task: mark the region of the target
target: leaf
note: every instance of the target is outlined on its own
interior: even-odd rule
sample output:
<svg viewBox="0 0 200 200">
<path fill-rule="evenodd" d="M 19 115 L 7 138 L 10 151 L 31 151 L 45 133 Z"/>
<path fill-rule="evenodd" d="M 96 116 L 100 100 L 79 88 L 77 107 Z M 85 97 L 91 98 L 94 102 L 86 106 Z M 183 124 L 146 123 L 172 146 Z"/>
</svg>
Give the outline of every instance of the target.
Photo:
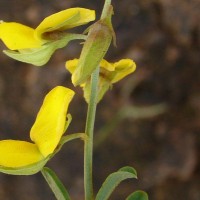
<svg viewBox="0 0 200 200">
<path fill-rule="evenodd" d="M 16 168 L 6 167 L 0 166 L 0 172 L 12 175 L 32 175 L 38 173 L 45 165 L 52 156 L 50 155 L 41 161 L 24 167 L 20 167 Z"/>
<path fill-rule="evenodd" d="M 131 173 L 136 175 L 136 179 L 137 177 L 137 173 L 135 169 L 132 167 L 126 166 L 121 168 L 120 167 L 119 171 L 122 171 Z"/>
<path fill-rule="evenodd" d="M 120 169 L 116 172 L 113 173 L 109 175 L 98 192 L 95 200 L 107 200 L 113 191 L 119 184 L 122 181 L 126 179 L 133 178 L 137 178 L 137 174 L 135 169 L 127 166 Z"/>
<path fill-rule="evenodd" d="M 66 189 L 62 183 L 57 176 L 50 168 L 45 167 L 41 170 L 41 174 L 42 173 L 44 177 L 54 194 L 56 196 L 57 200 L 70 200 L 70 197 Z"/>
<path fill-rule="evenodd" d="M 57 49 L 65 47 L 71 40 L 78 39 L 84 39 L 85 37 L 84 35 L 76 34 L 70 34 L 68 33 L 60 39 L 58 40 L 49 42 L 45 44 L 38 48 L 29 49 L 25 49 L 18 51 L 6 50 L 2 51 L 8 56 L 16 60 L 27 63 L 32 64 L 36 66 L 42 66 L 46 64 L 48 62 L 52 55 Z"/>
<path fill-rule="evenodd" d="M 148 196 L 146 192 L 138 190 L 138 191 L 133 192 L 133 193 L 126 198 L 126 200 L 148 200 Z"/>
</svg>

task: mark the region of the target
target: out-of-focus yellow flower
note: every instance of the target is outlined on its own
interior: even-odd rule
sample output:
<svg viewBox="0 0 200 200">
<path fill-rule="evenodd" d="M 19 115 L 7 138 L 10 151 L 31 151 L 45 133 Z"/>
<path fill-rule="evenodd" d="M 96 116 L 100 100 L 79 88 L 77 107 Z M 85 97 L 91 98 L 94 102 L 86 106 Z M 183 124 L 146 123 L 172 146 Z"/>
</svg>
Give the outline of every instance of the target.
<svg viewBox="0 0 200 200">
<path fill-rule="evenodd" d="M 65 131 L 66 127 L 66 118 L 67 114 L 68 106 L 72 99 L 74 95 L 73 91 L 67 88 L 61 86 L 57 86 L 48 93 L 45 98 L 38 114 L 35 122 L 31 129 L 30 134 L 31 139 L 34 143 L 24 141 L 14 140 L 4 140 L 0 141 L 0 172 L 11 174 L 32 174 L 38 172 L 46 163 L 51 155 L 55 150 L 60 141 L 61 138 Z"/>
<path fill-rule="evenodd" d="M 37 48 L 49 41 L 58 37 L 60 32 L 70 29 L 74 27 L 82 25 L 94 20 L 95 18 L 95 11 L 83 8 L 70 8 L 54 14 L 44 19 L 35 30 L 27 26 L 14 22 L 0 22 L 0 38 L 10 50 L 14 50 L 27 49 Z"/>
<path fill-rule="evenodd" d="M 111 63 L 103 59 L 100 63 L 100 74 L 98 88 L 99 91 L 98 96 L 98 101 L 100 101 L 107 90 L 112 87 L 112 84 L 117 82 L 124 78 L 126 76 L 135 71 L 136 67 L 135 61 L 134 63 L 133 60 L 129 59 L 123 59 L 117 62 L 113 63 Z M 66 69 L 73 75 L 77 67 L 79 59 L 74 59 L 66 62 Z M 90 79 L 87 80 L 87 81 L 80 85 L 83 88 L 84 92 L 84 96 L 87 102 L 88 102 L 90 94 Z"/>
</svg>

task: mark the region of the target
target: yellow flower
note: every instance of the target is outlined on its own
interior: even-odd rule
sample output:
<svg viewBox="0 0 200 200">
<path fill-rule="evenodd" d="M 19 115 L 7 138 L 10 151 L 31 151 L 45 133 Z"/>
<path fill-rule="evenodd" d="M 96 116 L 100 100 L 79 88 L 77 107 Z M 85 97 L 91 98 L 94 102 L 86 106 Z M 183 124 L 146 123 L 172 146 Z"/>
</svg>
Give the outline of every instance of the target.
<svg viewBox="0 0 200 200">
<path fill-rule="evenodd" d="M 38 114 L 35 122 L 31 129 L 30 134 L 31 139 L 34 143 L 24 141 L 14 140 L 4 140 L 0 141 L 0 171 L 5 173 L 12 174 L 32 174 L 38 172 L 46 163 L 58 145 L 63 134 L 64 134 L 66 127 L 66 118 L 68 106 L 74 95 L 73 91 L 67 88 L 61 86 L 57 86 L 48 93 L 45 98 Z"/>
<path fill-rule="evenodd" d="M 49 41 L 51 41 L 53 37 L 58 37 L 60 32 L 70 29 L 74 27 L 82 25 L 94 20 L 95 18 L 95 11 L 83 8 L 70 8 L 54 14 L 44 19 L 35 30 L 27 26 L 14 22 L 0 22 L 0 38 L 10 50 L 14 50 L 38 48 Z"/>
<path fill-rule="evenodd" d="M 111 63 L 103 59 L 100 63 L 100 74 L 98 88 L 99 92 L 98 95 L 98 101 L 100 101 L 105 93 L 110 87 L 111 89 L 112 84 L 117 82 L 124 78 L 126 76 L 135 71 L 136 67 L 135 63 L 130 59 L 123 59 L 117 62 L 113 63 Z M 72 75 L 76 75 L 74 73 L 77 67 L 79 60 L 80 59 L 74 59 L 66 62 L 66 68 Z M 80 85 L 83 88 L 84 92 L 84 96 L 87 102 L 88 102 L 90 94 L 90 79 L 87 80 L 87 81 Z"/>
</svg>

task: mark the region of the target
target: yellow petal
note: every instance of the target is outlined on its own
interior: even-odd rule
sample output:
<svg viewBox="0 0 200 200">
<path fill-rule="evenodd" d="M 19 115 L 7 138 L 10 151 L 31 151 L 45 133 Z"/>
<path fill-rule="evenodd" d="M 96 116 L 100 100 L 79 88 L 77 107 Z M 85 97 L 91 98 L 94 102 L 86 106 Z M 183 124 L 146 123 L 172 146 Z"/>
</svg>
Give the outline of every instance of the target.
<svg viewBox="0 0 200 200">
<path fill-rule="evenodd" d="M 133 60 L 129 59 L 123 59 L 119 61 L 115 63 L 114 62 L 115 72 L 116 72 L 114 76 L 111 81 L 113 83 L 117 82 L 122 79 L 129 74 L 135 71 L 136 67 L 135 61 L 134 63 Z"/>
<path fill-rule="evenodd" d="M 46 32 L 51 32 L 57 30 L 65 30 L 78 26 L 85 24 L 91 21 L 95 20 L 95 12 L 96 11 L 83 8 L 71 8 L 59 12 L 49 16 L 42 21 L 35 31 L 36 37 L 41 38 L 42 38 L 42 34 Z"/>
<path fill-rule="evenodd" d="M 42 45 L 41 41 L 36 40 L 34 36 L 34 29 L 33 29 L 29 27 L 18 23 L 12 22 L 4 22 L 0 23 L 0 38 L 5 44 L 9 49 L 14 50 L 30 48 L 36 48 Z"/>
<path fill-rule="evenodd" d="M 72 75 L 77 67 L 78 63 L 78 59 L 75 59 L 67 61 L 65 66 L 68 71 L 69 71 Z"/>
<path fill-rule="evenodd" d="M 114 71 L 115 69 L 114 64 L 112 63 L 110 63 L 104 59 L 103 59 L 100 64 L 100 67 L 105 69 L 109 71 Z"/>
<path fill-rule="evenodd" d="M 61 86 L 57 86 L 48 93 L 45 98 L 42 106 L 38 114 L 35 122 L 32 128 L 31 129 L 30 136 L 32 140 L 33 141 L 37 144 L 40 151 L 45 157 L 52 153 L 54 153 L 53 152 L 57 146 L 65 130 L 66 117 L 68 108 L 68 106 L 74 95 L 73 91 L 67 88 Z"/>
<path fill-rule="evenodd" d="M 14 168 L 26 166 L 40 161 L 43 159 L 44 159 L 41 153 L 40 153 L 36 144 L 31 143 L 23 141 L 11 140 L 4 140 L 0 141 L 0 166 L 6 167 L 10 167 Z"/>
</svg>

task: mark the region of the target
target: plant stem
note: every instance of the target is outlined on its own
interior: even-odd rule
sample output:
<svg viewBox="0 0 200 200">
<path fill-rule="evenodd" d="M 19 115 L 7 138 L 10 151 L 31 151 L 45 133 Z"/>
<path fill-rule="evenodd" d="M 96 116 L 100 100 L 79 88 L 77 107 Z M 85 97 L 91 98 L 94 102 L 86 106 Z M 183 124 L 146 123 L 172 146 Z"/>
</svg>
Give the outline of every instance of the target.
<svg viewBox="0 0 200 200">
<path fill-rule="evenodd" d="M 87 118 L 86 124 L 85 133 L 88 137 L 85 141 L 84 152 L 84 180 L 85 196 L 85 200 L 92 200 L 93 198 L 93 183 L 92 170 L 93 150 L 93 134 L 95 118 L 97 102 L 98 83 L 99 73 L 99 67 L 97 67 L 97 68 L 93 73 L 91 77 L 91 84 L 90 97 L 88 105 Z"/>
<path fill-rule="evenodd" d="M 111 4 L 111 0 L 105 0 L 104 6 L 102 11 L 101 18 L 102 19 L 106 17 L 109 10 L 109 8 Z"/>
</svg>

